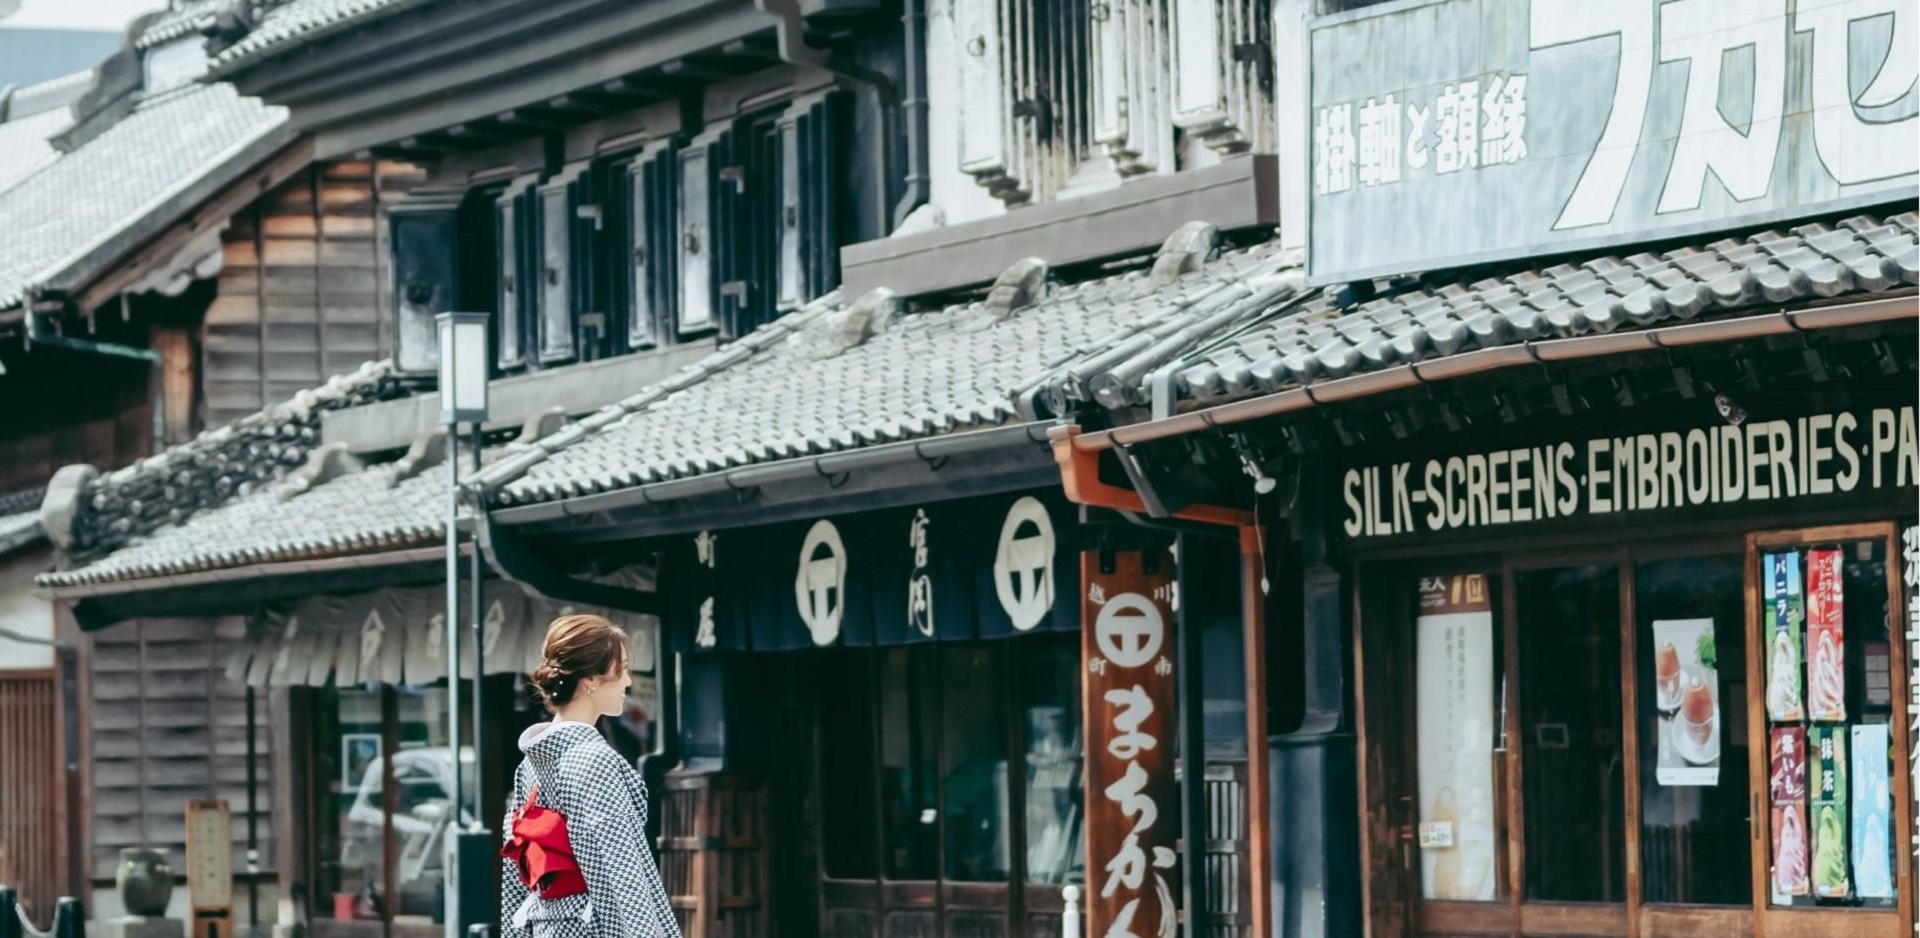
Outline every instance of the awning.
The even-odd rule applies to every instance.
[[[922,506],[839,515],[806,522],[715,532],[680,539],[669,548],[667,562],[672,573],[676,652],[757,651],[1004,638],[1035,632],[1075,631],[1080,626],[1078,552],[1084,545],[1074,508],[1055,490],[938,502]]]
[[[350,595],[320,595],[260,608],[250,619],[248,640],[228,662],[227,677],[254,687],[345,686],[375,683],[420,686],[446,677],[445,590],[439,586],[385,589]],[[628,612],[581,608],[532,596],[515,583],[490,579],[482,587],[485,674],[529,673],[538,665],[547,625],[558,616],[578,612],[603,614],[629,634],[634,671],[653,669],[660,625],[653,617]],[[651,590],[655,578],[647,568],[629,566],[607,581],[632,589]],[[473,642],[463,641],[462,675],[474,672]],[[461,597],[463,621],[470,613],[464,584]]]

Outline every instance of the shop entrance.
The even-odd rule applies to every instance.
[[[1371,934],[1439,936],[1895,936],[1909,933],[1912,909],[1904,609],[1892,523],[1551,551],[1538,550],[1364,564],[1358,642]]]
[[[806,841],[815,862],[781,862],[774,872],[784,908],[817,907],[820,935],[904,938],[1054,934],[1058,929],[1063,885],[1084,881],[1077,636],[1063,634],[993,642],[953,642],[804,653],[807,666],[780,668],[781,699],[799,702],[775,721],[781,728],[773,759],[779,775],[799,783],[771,785],[776,824]],[[815,805],[817,824],[803,816]]]

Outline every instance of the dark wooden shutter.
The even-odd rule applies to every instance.
[[[574,232],[574,184],[588,168],[587,163],[577,163],[537,188],[539,203],[538,214],[541,226],[540,280],[536,291],[539,301],[537,358],[542,365],[570,361],[577,356],[573,283],[575,279],[572,246]]]
[[[516,178],[496,200],[497,264],[500,272],[496,338],[499,367],[503,369],[519,368],[527,363],[530,297],[528,267],[527,235],[528,205],[537,177],[531,174]]]
[[[653,347],[672,335],[679,297],[677,253],[679,204],[679,161],[675,145],[669,141],[653,143],[631,161],[628,172],[628,191],[630,212],[628,255],[630,266],[627,338],[630,349]]]
[[[785,190],[779,226],[781,263],[780,308],[796,308],[838,287],[841,215],[838,182],[847,120],[848,96],[842,92],[828,92],[797,101],[782,126]]]
[[[435,315],[451,308],[456,287],[455,225],[460,193],[424,193],[417,190],[412,198],[390,210],[394,271],[395,369],[402,374],[429,375],[437,371],[438,357]]]
[[[724,128],[714,128],[699,136],[679,153],[679,237],[676,252],[680,274],[680,299],[677,331],[683,335],[708,331],[717,325],[715,245],[718,241],[714,227],[715,163],[723,163],[732,133]]]

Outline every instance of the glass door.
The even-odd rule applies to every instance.
[[[1745,559],[1749,681],[1761,690],[1749,718],[1751,774],[1758,782],[1752,797],[1753,904],[1763,936],[1846,935],[1871,938],[1910,934],[1913,909],[1911,855],[1904,832],[1912,831],[1907,721],[1906,642],[1894,526],[1888,524],[1806,529],[1750,536]]]

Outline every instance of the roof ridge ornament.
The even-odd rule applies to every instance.
[[[335,479],[361,471],[364,467],[364,462],[352,454],[344,441],[321,445],[310,452],[304,464],[289,478],[287,486],[279,490],[276,498],[281,502],[285,502]]]
[[[988,316],[975,328],[983,329],[1008,318],[1017,312],[1035,304],[1045,296],[1051,273],[1050,265],[1042,258],[1028,257],[1015,262],[999,275],[990,288],[983,304]]]
[[[811,321],[789,338],[811,360],[831,359],[864,344],[876,335],[886,331],[901,311],[903,303],[892,290],[882,287],[869,291],[844,307],[829,310]]]
[[[414,441],[405,454],[395,465],[395,470],[386,480],[387,488],[394,488],[403,482],[419,475],[422,471],[445,462],[448,453],[447,427],[437,426],[430,432]]]
[[[1166,286],[1185,274],[1200,270],[1210,260],[1218,256],[1221,240],[1218,228],[1212,223],[1196,220],[1187,222],[1170,234],[1156,252],[1150,278],[1153,286]]]

